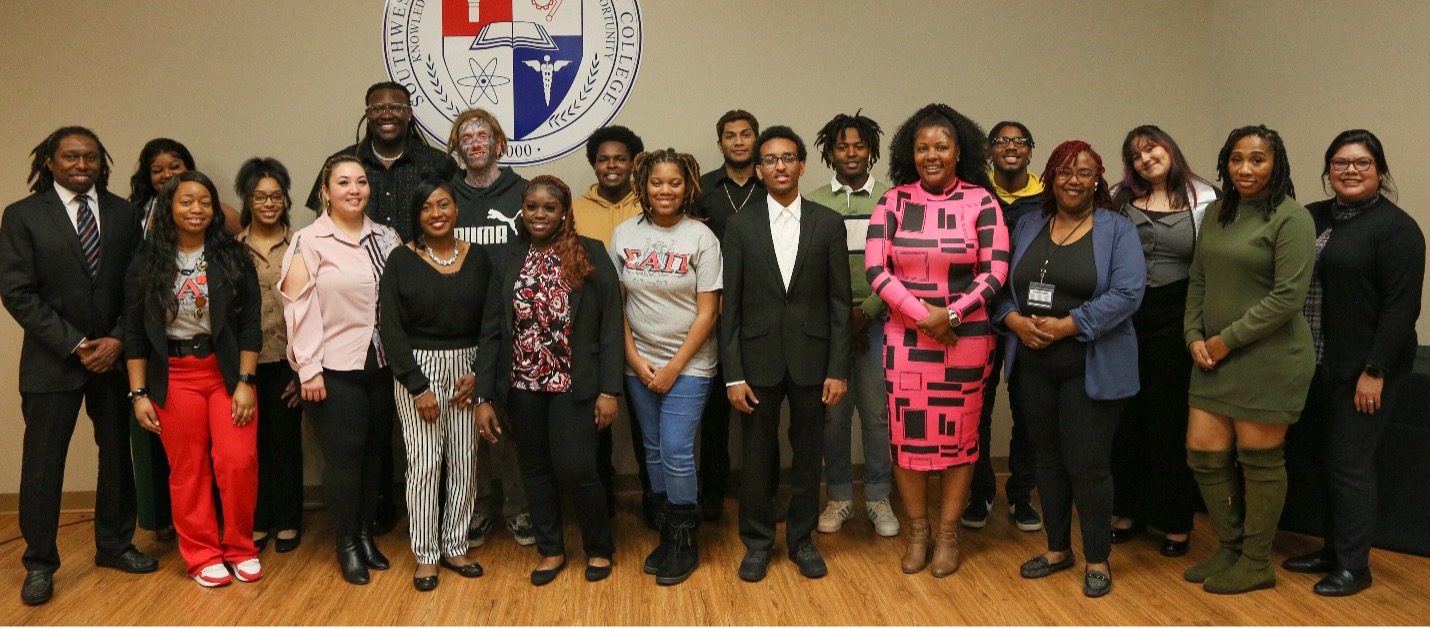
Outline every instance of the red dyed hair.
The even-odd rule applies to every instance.
[[[1046,184],[1041,201],[1041,208],[1044,215],[1050,215],[1056,212],[1057,206],[1053,188],[1056,178],[1055,170],[1059,167],[1066,166],[1074,162],[1079,154],[1086,152],[1097,163],[1097,173],[1095,190],[1093,196],[1093,208],[1114,208],[1108,184],[1104,175],[1106,171],[1101,157],[1088,143],[1078,140],[1068,140],[1057,146],[1050,155],[1041,177]]]
[[[563,277],[573,290],[581,287],[585,278],[595,271],[577,231],[571,203],[572,197],[569,187],[559,178],[549,175],[541,175],[532,179],[522,191],[523,207],[526,197],[536,189],[545,187],[555,196],[562,206],[563,217],[552,246],[552,250],[561,261]],[[523,221],[519,232],[526,238],[530,238]]]

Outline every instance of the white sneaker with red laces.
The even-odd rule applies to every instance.
[[[226,586],[232,582],[232,578],[227,569],[222,563],[217,563],[203,568],[199,574],[194,575],[193,579],[201,586],[210,588]]]
[[[247,583],[257,581],[262,578],[262,570],[260,562],[258,558],[253,558],[234,565],[234,575],[239,581]]]

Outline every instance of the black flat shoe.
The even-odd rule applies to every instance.
[[[287,553],[297,549],[301,543],[302,535],[300,530],[295,537],[288,539],[279,538],[275,536],[274,541],[275,550],[279,553]]]
[[[464,566],[459,566],[450,562],[446,557],[439,560],[439,565],[444,568],[451,570],[466,578],[474,578],[482,576],[484,573],[482,566],[478,563],[474,561]]]
[[[588,564],[585,569],[584,574],[585,579],[589,582],[597,582],[609,577],[612,572],[613,564],[608,558],[608,563],[603,566],[595,566]]]
[[[1072,553],[1068,552],[1063,559],[1057,562],[1049,562],[1045,556],[1040,555],[1029,560],[1020,566],[1019,572],[1021,577],[1027,579],[1034,579],[1046,577],[1054,573],[1071,567],[1076,563]]]
[[[254,544],[258,552],[261,552],[265,550],[272,536],[271,534],[259,539],[254,540]]]
[[[1097,598],[1106,595],[1112,588],[1112,580],[1110,574],[1099,571],[1091,570],[1085,572],[1083,591],[1084,595],[1090,598]]]
[[[141,552],[131,546],[123,552],[116,555],[95,555],[95,562],[97,566],[116,569],[128,573],[138,574],[155,572],[158,568],[158,561],[152,557]]]
[[[439,580],[438,576],[436,574],[426,577],[414,577],[413,582],[414,588],[418,591],[424,592],[433,590],[438,586]]]
[[[1116,544],[1120,544],[1128,542],[1134,539],[1145,530],[1145,525],[1140,523],[1134,523],[1130,528],[1123,528],[1111,527],[1111,543]]]
[[[1178,557],[1186,555],[1189,549],[1189,536],[1187,540],[1177,541],[1164,538],[1163,542],[1160,548],[1160,555],[1167,557]]]
[[[22,588],[21,597],[24,604],[28,606],[36,606],[44,604],[52,598],[53,592],[53,572],[38,570],[32,570],[27,572]]]
[[[551,583],[566,566],[567,562],[563,555],[561,563],[553,569],[543,570],[533,570],[530,576],[531,583],[535,586],[541,586]]]
[[[1324,549],[1288,559],[1282,562],[1281,566],[1288,571],[1309,574],[1332,572],[1336,567],[1336,560],[1333,553],[1329,553]]]
[[[1350,596],[1368,588],[1373,584],[1370,570],[1351,571],[1343,568],[1335,570],[1318,582],[1313,588],[1314,593],[1321,596],[1332,597]]]

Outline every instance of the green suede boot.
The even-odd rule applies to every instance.
[[[1238,459],[1242,467],[1245,480],[1245,506],[1243,552],[1241,556],[1231,568],[1206,578],[1203,584],[1205,591],[1222,594],[1235,594],[1274,587],[1276,583],[1276,573],[1269,560],[1272,543],[1285,500],[1287,481],[1283,447],[1261,449],[1238,448]]]
[[[1211,576],[1230,568],[1241,556],[1244,501],[1241,492],[1242,487],[1234,466],[1231,451],[1201,451],[1188,449],[1187,454],[1188,465],[1192,470],[1208,510],[1211,522],[1221,544],[1212,557],[1186,570],[1184,574],[1185,581],[1201,583]]]

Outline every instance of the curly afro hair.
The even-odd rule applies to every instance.
[[[943,128],[953,135],[959,149],[958,161],[955,166],[955,173],[959,180],[984,188],[994,195],[992,184],[987,173],[986,152],[987,141],[983,131],[975,122],[945,104],[933,103],[920,109],[898,127],[889,144],[889,177],[892,184],[896,186],[916,182],[920,179],[914,158],[914,141],[920,130],[931,127]]]

